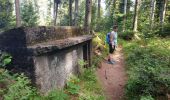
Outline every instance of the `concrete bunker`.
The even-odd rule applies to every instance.
[[[92,35],[84,35],[84,29],[76,27],[50,27],[41,26],[37,27],[23,27],[12,29],[2,33],[0,33],[0,50],[7,52],[11,54],[13,58],[12,63],[7,68],[13,72],[17,72],[21,73],[22,72],[26,74],[38,88],[41,92],[45,93],[51,90],[56,88],[60,88],[64,87],[65,84],[70,75],[79,73],[78,60],[79,59],[83,59],[88,62],[88,65],[92,64],[91,63],[91,59],[92,39]]]

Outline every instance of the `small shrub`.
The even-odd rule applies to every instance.
[[[7,90],[5,96],[4,94],[4,99],[7,100],[28,100],[35,95],[36,95],[35,93],[36,89],[30,86],[30,80],[22,74],[22,75],[19,76],[15,79],[17,80],[14,80],[13,84],[10,84]]]
[[[88,95],[81,95],[81,98],[80,96],[78,100],[105,100],[105,98],[103,96],[99,95],[95,95],[88,93],[86,94]]]
[[[79,93],[80,87],[77,85],[71,82],[68,82],[67,85],[67,90],[70,94],[75,95],[77,95]]]
[[[169,60],[170,62],[170,55],[168,47],[170,47],[166,44],[170,43],[166,40],[161,39],[161,42],[160,39],[150,39],[144,42],[146,42],[147,43],[133,41],[133,42],[126,44],[126,47],[124,44],[125,49],[124,49],[126,56],[126,61],[128,73],[129,78],[126,86],[126,93],[128,100],[140,100],[138,99],[145,100],[154,100],[152,99],[157,97],[156,96],[161,94],[166,95],[167,92],[169,87],[170,87],[170,78],[168,77],[170,73]]]
[[[75,76],[71,77],[71,79],[67,82],[66,87],[66,91],[72,95],[78,95],[80,88],[79,84],[77,84],[81,81],[76,77]]]
[[[21,4],[21,17],[23,26],[32,26],[30,27],[35,26],[39,25],[38,24],[38,18],[39,20],[38,12],[37,8],[33,6],[33,2],[31,1],[27,1],[25,0],[24,3]]]
[[[0,67],[4,67],[3,68],[10,63],[12,58],[8,53],[2,52],[0,50]]]
[[[87,64],[88,63],[83,60],[78,60],[78,62],[80,74],[84,73],[85,67]]]
[[[121,33],[120,32],[119,37],[125,40],[132,40],[132,39],[134,36],[134,32],[132,31],[126,31]]]
[[[165,26],[164,24],[162,28],[161,25],[158,32],[155,33],[158,34],[160,36],[165,37],[170,36],[170,24],[165,24]]]
[[[105,100],[105,98],[100,85],[98,84],[97,79],[95,73],[95,69],[94,65],[88,68],[86,68],[82,67],[84,71],[83,72],[79,77],[80,81],[80,90],[78,94],[79,96],[78,95],[78,100]],[[79,62],[82,64],[80,65],[84,65],[86,63],[83,61]]]
[[[152,96],[148,95],[150,96],[141,96],[140,100],[155,100]]]
[[[54,90],[50,92],[47,97],[46,96],[44,100],[69,100],[68,97],[68,95],[63,92],[65,91],[59,90]],[[41,99],[40,98],[40,100],[41,100]]]
[[[94,72],[93,69],[86,69],[80,78],[85,81],[91,81],[96,82],[97,80]]]

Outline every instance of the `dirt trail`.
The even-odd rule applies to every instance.
[[[117,62],[113,65],[107,63],[107,61],[103,61],[101,62],[101,66],[97,71],[97,75],[99,79],[104,90],[104,92],[107,98],[107,100],[124,100],[124,87],[126,83],[127,77],[125,70],[124,63],[124,59],[122,51],[122,49],[120,46],[113,55],[114,59],[114,61],[115,61]]]

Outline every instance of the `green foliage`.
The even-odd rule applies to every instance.
[[[77,100],[105,100],[105,98],[103,96],[99,95],[95,95],[88,93],[85,95],[81,95],[79,99]]]
[[[80,74],[84,73],[84,71],[87,70],[83,67],[87,66],[87,62],[86,62],[83,60],[78,59],[80,60],[78,60],[79,70]]]
[[[18,76],[17,74],[11,75],[10,72],[4,69],[0,68],[0,96],[1,96],[5,99],[3,100],[16,100],[14,99],[20,100],[24,100],[29,98],[34,95],[33,94],[35,89],[27,85],[31,84],[30,83],[30,82],[27,77],[26,78],[23,74]],[[11,62],[11,58],[12,58],[9,54],[2,52],[0,52],[0,67],[4,67]]]
[[[69,96],[71,99],[71,96],[78,96],[77,100],[105,100],[105,98],[102,92],[101,88],[97,82],[97,80],[94,71],[94,67],[88,69],[84,68],[84,65],[86,65],[86,62],[80,60],[79,63],[81,67],[84,71],[83,72],[79,78],[75,76],[70,78],[70,79],[66,85],[66,87],[63,92],[63,90],[54,90],[48,93],[49,94],[45,96],[41,96],[34,86],[32,88],[30,80],[24,75],[23,74],[19,75],[17,74],[13,74],[8,71],[4,69],[0,69],[0,97],[1,97],[5,100],[69,100]]]
[[[126,87],[126,94],[129,100],[135,100],[141,98],[139,97],[144,98],[140,100],[154,100],[150,98],[154,97],[159,94],[166,94],[166,93],[170,86],[170,78],[168,77],[170,73],[170,55],[169,51],[170,49],[168,43],[170,43],[167,39],[163,40],[163,38],[160,42],[160,39],[148,39],[150,40],[140,41],[134,41],[123,46],[125,47],[124,49],[126,56],[126,61],[128,68],[127,67],[128,71],[129,78]],[[152,97],[145,97],[145,95],[151,95]],[[146,99],[149,98],[151,99]]]
[[[66,91],[71,94],[73,95],[77,95],[79,93],[80,87],[78,84],[80,81],[78,78],[74,77],[72,77],[69,81],[68,83],[67,81],[67,84]]]
[[[99,67],[101,65],[99,65],[101,60],[103,59],[103,54],[102,56],[94,55],[92,59],[93,64],[95,67]]]
[[[61,90],[54,90],[49,92],[47,96],[41,96],[38,91],[37,91],[35,87],[32,87],[29,79],[22,74],[20,75],[17,74],[11,75],[12,74],[8,71],[6,70],[0,73],[0,96],[4,98],[4,100],[69,100],[68,97],[68,95]]]
[[[162,26],[164,27],[160,27],[158,32],[155,33],[161,36],[161,37],[165,37],[169,36],[170,38],[170,24],[166,24],[164,25]]]
[[[102,61],[104,57],[105,58],[108,54],[108,47],[106,42],[105,44],[106,34],[110,31],[104,31],[102,32],[98,32],[100,33],[96,34],[96,36],[93,40],[93,42],[92,40],[94,48],[98,47],[99,50],[100,48],[101,55],[94,55],[92,58],[93,66],[96,67],[100,67],[100,61]]]
[[[63,17],[61,21],[60,20],[60,25],[63,26],[68,26],[69,24],[69,15],[63,15]]]
[[[49,93],[48,94],[47,98],[46,96],[45,99],[42,100],[69,100],[68,97],[69,96],[65,93],[63,92],[65,91],[59,90],[54,90]],[[40,98],[40,100],[41,100],[41,99]]]
[[[17,77],[14,83],[10,85],[9,86],[7,90],[7,93],[4,95],[4,99],[7,100],[27,100],[34,96],[35,95],[34,93],[35,89],[30,86],[29,87],[30,82],[27,77],[25,77],[22,73],[21,75]]]
[[[8,54],[4,52],[0,52],[0,67],[4,67],[11,62],[12,57]]]
[[[52,1],[50,0],[48,2],[47,14],[46,19],[46,25],[52,25],[52,20],[53,20],[51,16],[51,13]]]
[[[2,69],[0,69],[0,97],[4,97],[2,96],[6,93],[8,85],[11,84],[12,80],[14,80],[15,76],[16,75],[12,76],[10,75],[9,71]]]
[[[86,62],[83,60],[79,59],[78,61],[78,65],[79,65],[82,70],[86,64],[87,66],[87,62]]]
[[[103,93],[101,89],[101,86],[99,85],[94,71],[96,71],[91,69],[86,69],[83,74],[80,78],[83,82],[83,84],[81,88],[81,90],[79,94],[80,96],[79,95],[79,100],[105,100],[104,94]]]
[[[98,82],[97,81],[97,80],[93,69],[86,69],[82,75],[81,78],[82,79],[86,81]]]
[[[153,97],[149,95],[150,96],[141,96],[140,100],[154,100],[154,98]]]
[[[126,32],[121,32],[119,35],[119,37],[125,40],[132,40],[134,36],[135,33],[132,31],[124,31]]]
[[[94,30],[98,32],[103,31],[110,31],[110,29],[112,29],[113,24],[111,19],[110,16],[107,16],[103,17],[99,18],[101,19],[97,19],[96,26]]]
[[[0,10],[1,8],[0,13],[0,32],[4,30],[5,29],[9,29],[11,27],[13,19],[12,13],[13,9],[12,0],[0,0]]]
[[[80,81],[80,87],[79,96],[78,100],[105,100],[105,98],[100,85],[99,85],[95,74],[95,70],[94,66],[91,66],[91,68],[86,68],[82,67],[84,71],[83,72],[79,77]],[[78,62],[82,64],[82,65],[86,64],[86,63],[82,61]]]
[[[23,74],[20,75],[16,74],[11,74],[8,70],[2,69],[0,67],[0,97],[1,97],[5,100],[68,100],[68,95],[66,94],[62,91],[56,90],[52,91],[46,96],[39,96],[41,95],[37,92],[36,88],[31,86],[31,83],[29,79]],[[12,58],[9,54],[1,52],[0,53],[0,61],[1,67],[5,67],[5,65],[9,64],[11,62],[11,58]]]
[[[58,15],[60,22],[60,26],[68,26],[69,24],[69,17],[68,12],[69,14],[68,5],[69,7],[68,2],[67,0],[63,0],[63,2],[62,0],[60,5],[61,7],[58,12],[59,16]],[[84,25],[85,11],[85,0],[79,0],[79,6],[78,10],[79,8],[78,13],[77,20],[78,26],[79,26],[83,27]],[[73,9],[73,13],[74,15],[74,11]],[[73,8],[74,10],[74,5]],[[75,20],[74,18],[73,21]]]
[[[91,17],[93,18],[90,18],[94,20],[91,20],[91,28],[94,29],[96,25],[97,19],[99,16],[97,16],[97,5],[95,4],[97,4],[94,0],[92,3],[92,16]]]
[[[38,11],[33,5],[32,1],[24,1],[24,3],[22,3],[21,7],[21,11],[22,25],[27,26],[36,26],[38,24],[38,20],[39,16],[38,15]]]

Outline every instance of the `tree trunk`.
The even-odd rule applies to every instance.
[[[168,0],[162,0],[161,3],[160,18],[160,24],[162,27],[164,22],[166,9],[167,1]]]
[[[56,26],[57,15],[56,17],[57,14],[56,11],[56,7],[57,3],[56,5],[55,0],[54,1],[54,13],[53,11],[54,17],[54,26]]]
[[[154,22],[153,24],[154,20],[155,8],[156,4],[156,0],[151,0],[151,6],[150,19],[150,27],[152,31],[153,26]]]
[[[126,23],[126,15],[127,11],[126,13],[127,9],[127,0],[124,0],[124,17],[123,21],[124,19],[123,26],[123,33],[125,31]]]
[[[75,26],[78,26],[78,10],[79,4],[79,0],[75,0],[75,19],[74,17],[75,21],[74,19],[75,23],[74,21]]]
[[[138,19],[138,13],[140,0],[136,0],[135,3],[134,15],[133,22],[133,31],[136,32],[137,31]]]
[[[117,1],[118,0],[112,0],[112,5],[110,9],[110,12],[112,23],[116,25],[117,23],[115,17],[115,12],[116,12],[118,8],[117,7],[117,3],[116,5]]]
[[[34,5],[35,9],[39,12],[38,2],[37,4],[37,2],[39,1],[35,0],[34,1]]]
[[[124,0],[124,14],[128,13],[127,12],[127,0]]]
[[[98,18],[100,18],[100,14],[101,4],[101,0],[98,0]]]
[[[69,25],[72,26],[72,0],[69,0]]]
[[[16,16],[16,26],[19,27],[21,26],[21,20],[20,13],[20,9],[19,0],[15,0],[15,4]]]
[[[58,25],[57,24],[58,9],[59,1],[54,0],[54,26]]]
[[[130,11],[131,0],[127,0],[127,11],[125,12],[129,13]]]
[[[85,20],[84,24],[85,32],[89,34],[90,32],[91,16],[91,12],[92,0],[86,0],[86,5],[85,16]]]

